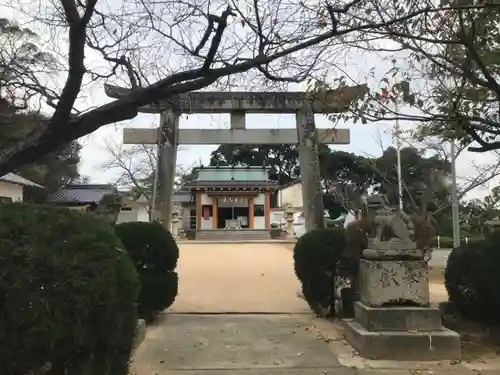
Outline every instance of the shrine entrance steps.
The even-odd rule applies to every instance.
[[[235,241],[235,242],[248,241],[264,241],[271,240],[270,232],[268,230],[250,229],[225,230],[223,229],[212,229],[210,230],[196,230],[196,241],[230,242]]]

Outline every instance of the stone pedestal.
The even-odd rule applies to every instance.
[[[379,307],[380,306],[409,305],[429,307],[429,301],[428,268],[427,262],[420,260],[403,261],[391,260],[361,260],[359,272],[360,281],[360,298],[363,303],[369,306]]]
[[[430,307],[427,262],[419,259],[398,260],[392,259],[360,260],[360,301],[355,303],[355,318],[344,320],[347,340],[361,356],[372,359],[425,361],[426,360],[461,360],[461,342],[458,334],[442,327],[440,310]]]

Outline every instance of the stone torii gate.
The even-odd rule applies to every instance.
[[[350,144],[350,129],[315,129],[314,113],[327,114],[345,111],[352,101],[362,97],[366,92],[366,85],[357,86],[322,92],[320,97],[304,92],[191,92],[171,97],[141,108],[140,113],[161,113],[160,129],[124,129],[123,144],[159,144],[159,156],[160,208],[165,226],[170,229],[172,210],[172,196],[176,164],[177,148],[179,144],[197,145],[214,144],[298,144],[304,211],[307,229],[315,228],[315,223],[323,220],[324,212],[314,208],[323,206],[319,169],[306,166],[318,163],[317,143],[332,144]],[[179,129],[179,119],[181,115],[194,113],[230,113],[231,129]],[[277,114],[293,112],[296,116],[296,129],[245,129],[245,113]],[[105,92],[109,97],[118,99],[128,94],[130,89],[106,85]]]

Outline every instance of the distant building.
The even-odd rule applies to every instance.
[[[284,209],[294,212],[303,212],[303,207],[302,184],[300,180],[295,180],[287,184],[280,186],[277,192],[277,206]]]
[[[15,202],[23,202],[23,197],[24,187],[33,187],[42,188],[44,187],[34,182],[24,178],[16,174],[12,173],[8,173],[0,178],[0,200],[9,200]]]
[[[122,206],[117,220],[117,224],[127,222],[150,222],[149,207],[149,201],[143,194],[137,198],[134,195],[126,193],[121,193],[122,199]]]
[[[105,195],[114,194],[120,194],[121,198],[121,208],[117,218],[117,223],[141,221],[145,222],[149,222],[149,203],[146,197],[142,195],[137,198],[132,194],[128,192],[119,192],[115,186],[110,184],[68,184],[60,189],[48,199],[48,202],[73,209],[85,210],[91,206],[99,204]]]
[[[98,204],[105,195],[118,193],[116,186],[108,184],[67,184],[58,190],[58,191],[48,198],[48,202],[51,203],[73,209],[84,210],[88,208],[89,206]]]

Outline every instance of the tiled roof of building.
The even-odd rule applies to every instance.
[[[236,187],[246,187],[250,188],[265,187],[277,187],[277,181],[268,180],[258,181],[241,181],[237,180],[225,181],[201,180],[185,182],[185,186],[190,188],[195,187],[229,187],[227,188]]]
[[[189,190],[182,190],[180,191],[174,192],[172,195],[172,202],[175,203],[187,203],[194,202],[194,198]]]
[[[300,179],[296,179],[296,180],[291,181],[283,185],[279,186],[279,190],[283,190],[290,187],[295,185],[301,183]]]
[[[54,194],[48,199],[49,202],[61,204],[83,204],[98,203],[104,195],[108,194],[117,193],[117,188],[113,185],[92,185],[66,185]]]
[[[42,188],[44,187],[34,182],[24,178],[16,174],[12,173],[9,173],[5,175],[0,177],[0,181],[6,182],[23,186],[28,186]]]
[[[194,170],[268,170],[272,169],[268,166],[202,166],[198,167],[195,167]]]

